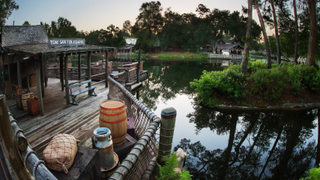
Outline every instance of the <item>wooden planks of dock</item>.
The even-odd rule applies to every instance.
[[[54,135],[61,133],[71,134],[81,141],[79,144],[87,147],[91,147],[91,138],[93,130],[99,126],[99,113],[100,103],[108,99],[107,97],[109,89],[105,88],[103,83],[96,85],[96,92],[98,96],[89,96],[85,93],[78,96],[77,99],[80,105],[67,105],[64,98],[65,94],[61,91],[60,84],[58,79],[49,79],[48,87],[45,88],[45,96],[44,100],[45,116],[39,116],[32,117],[22,110],[18,110],[13,100],[8,100],[8,105],[19,125],[27,138],[29,143],[37,153],[40,158],[42,158],[42,152]],[[36,95],[36,90],[31,89]]]

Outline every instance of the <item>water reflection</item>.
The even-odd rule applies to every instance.
[[[316,157],[318,132],[317,127],[318,110],[314,109],[294,111],[267,111],[219,110],[200,106],[193,104],[194,100],[194,92],[190,87],[189,82],[200,77],[203,70],[223,70],[223,61],[200,61],[165,61],[158,60],[154,61],[144,61],[144,67],[150,74],[150,78],[143,82],[143,88],[135,92],[136,97],[146,106],[160,116],[161,110],[168,107],[174,107],[177,111],[177,116],[173,146],[176,148],[181,147],[188,152],[188,159],[185,167],[192,174],[194,179],[298,179],[303,176],[304,172],[320,162]]]
[[[207,128],[219,135],[225,134],[229,135],[227,147],[224,149],[217,149],[209,150],[199,142],[192,142],[184,138],[175,148],[181,147],[187,151],[189,155],[185,168],[188,169],[195,179],[298,179],[314,164],[316,144],[314,140],[309,140],[313,135],[312,131],[316,126],[315,121],[318,111],[314,109],[297,111],[268,111],[264,112],[254,111],[247,112],[241,111],[219,110],[213,110],[208,108],[195,105],[194,112],[188,114],[191,123],[195,124],[197,133],[203,128]],[[213,138],[212,143],[215,143]]]

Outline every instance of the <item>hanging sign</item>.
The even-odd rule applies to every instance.
[[[66,47],[70,46],[74,47],[79,46],[84,46],[85,44],[85,39],[79,38],[55,38],[53,39],[49,39],[48,42],[48,46],[51,47]]]

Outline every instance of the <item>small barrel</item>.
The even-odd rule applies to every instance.
[[[100,127],[105,127],[110,128],[113,141],[114,148],[121,145],[125,142],[127,130],[127,117],[126,108],[124,102],[119,100],[109,100],[102,102],[100,105],[100,110],[99,123]]]
[[[30,96],[29,93],[22,93],[22,97],[20,98],[22,98],[22,102],[23,110],[27,112],[28,112],[27,101],[27,100]]]

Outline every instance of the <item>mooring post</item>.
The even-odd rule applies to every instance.
[[[139,78],[140,73],[139,70],[140,72],[140,67],[141,55],[141,51],[139,47],[138,59],[137,70],[137,83],[141,82],[140,81],[140,76]]]
[[[105,55],[105,59],[106,57],[105,62],[105,87],[108,88],[108,79],[109,73],[112,73],[110,72],[109,71],[109,67],[108,63],[109,65],[108,60],[108,50],[106,50]]]
[[[161,113],[161,117],[160,134],[159,152],[158,161],[161,165],[162,163],[162,157],[167,156],[169,156],[171,153],[173,138],[175,125],[176,117],[176,111],[174,108],[170,107],[170,108],[163,109]]]

